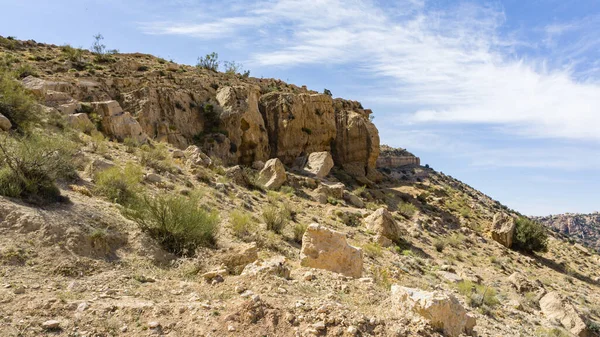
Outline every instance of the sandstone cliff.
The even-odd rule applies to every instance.
[[[555,231],[565,235],[587,246],[596,250],[600,250],[600,213],[585,214],[575,214],[571,213],[538,217],[536,219]]]
[[[376,164],[378,168],[387,168],[389,169],[403,166],[412,165],[420,165],[420,158],[416,156],[404,149],[397,149],[386,145],[381,146],[380,154],[377,160]]]
[[[64,69],[54,69],[46,74],[37,73],[24,79],[24,84],[41,98],[45,104],[68,114],[83,112],[90,113],[90,118],[100,118],[103,130],[108,136],[123,141],[126,137],[141,141],[146,138],[168,142],[179,148],[194,144],[200,146],[207,154],[220,158],[227,165],[243,164],[250,165],[255,161],[263,161],[277,157],[287,166],[292,166],[296,160],[315,152],[327,151],[332,153],[336,165],[356,177],[367,177],[375,181],[378,176],[375,169],[379,150],[379,138],[377,128],[369,119],[370,110],[363,109],[360,103],[341,99],[332,99],[329,95],[321,94],[271,79],[266,80],[221,73],[173,63],[144,54],[118,54],[111,56],[111,61],[102,66],[74,75]],[[38,46],[31,42],[21,42],[16,48],[25,50]],[[49,54],[60,57],[61,49],[55,46],[47,46]],[[54,65],[42,62],[39,69],[51,69]]]

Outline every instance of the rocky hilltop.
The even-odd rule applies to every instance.
[[[339,99],[271,79],[260,79],[216,72],[212,70],[176,64],[146,54],[116,54],[110,56],[110,62],[82,71],[75,71],[79,63],[56,64],[55,60],[63,55],[60,47],[47,45],[39,46],[31,41],[15,44],[14,51],[26,55],[30,49],[35,48],[42,52],[34,66],[41,70],[23,79],[24,86],[35,92],[45,105],[57,109],[66,114],[92,113],[102,116],[102,126],[107,136],[120,141],[129,138],[142,142],[146,139],[168,142],[181,149],[196,143],[208,155],[220,158],[226,165],[241,164],[246,165],[276,157],[291,167],[297,159],[310,153],[326,151],[332,153],[335,164],[354,176],[377,180],[375,166],[379,151],[379,133],[369,119],[370,111],[357,102]],[[80,57],[92,57],[88,51]]]
[[[540,217],[536,217],[536,219],[558,233],[563,234],[569,238],[596,250],[600,250],[600,213],[596,212],[597,213],[585,214],[578,214],[570,213]]]
[[[0,336],[394,336],[598,336],[600,329],[600,255],[509,209],[483,193],[447,175],[419,165],[419,159],[407,151],[379,145],[378,131],[369,118],[371,111],[353,101],[338,99],[274,79],[263,79],[178,64],[148,55],[83,50],[0,37],[0,244]]]

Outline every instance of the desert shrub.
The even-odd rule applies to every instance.
[[[225,73],[229,74],[233,74],[233,75],[242,73],[243,71],[243,65],[235,62],[236,61],[225,61],[224,64],[225,69]],[[249,71],[248,74],[249,76]]]
[[[95,56],[95,61],[99,63],[104,63],[113,61],[112,55],[118,53],[118,50],[115,49],[111,50],[107,50],[106,47],[102,42],[105,38],[100,34],[93,35],[94,41],[90,50]]]
[[[293,238],[295,242],[300,243],[302,242],[302,238],[308,227],[308,225],[306,224],[300,223],[296,223],[293,228]]]
[[[141,147],[142,151],[140,161],[142,164],[155,170],[159,173],[166,172],[174,172],[175,169],[170,158],[168,150],[166,145],[162,143],[157,143],[154,147],[150,147],[150,146],[146,144]]]
[[[256,226],[250,214],[246,212],[239,210],[233,210],[230,215],[230,224],[234,235],[239,238],[245,239],[254,235],[256,231]]]
[[[397,209],[398,207],[398,212],[404,216],[406,218],[412,218],[417,211],[418,211],[417,207],[412,204],[412,203],[402,201],[398,204]]]
[[[20,66],[15,70],[15,74],[17,78],[22,79],[29,76],[36,76],[37,72],[35,68],[29,64],[24,64]]]
[[[211,246],[215,244],[219,220],[218,213],[204,210],[200,205],[200,198],[196,196],[164,195],[152,197],[145,195],[124,209],[124,215],[134,221],[166,250],[178,256],[193,256],[197,248],[204,246]]]
[[[279,190],[281,193],[287,195],[287,196],[291,196],[295,194],[296,192],[295,188],[290,186],[286,186],[281,186]]]
[[[515,221],[516,225],[513,241],[513,246],[517,249],[529,252],[539,251],[542,252],[547,251],[547,244],[548,236],[546,230],[542,224],[533,220],[523,217],[521,217]]]
[[[39,120],[40,110],[36,103],[36,101],[32,95],[28,93],[25,89],[8,71],[0,69],[0,113],[9,119],[13,125],[19,128],[25,128],[30,124],[38,120]]]
[[[62,54],[70,61],[72,62],[79,63],[83,61],[83,50],[79,48],[75,48],[67,44],[61,47]]]
[[[332,96],[332,92],[330,90],[325,88],[323,93],[326,95],[331,96]]]
[[[60,195],[60,191],[55,184],[57,179],[72,178],[76,176],[72,158],[76,150],[75,144],[62,137],[53,135],[29,134],[15,138],[4,135],[0,138],[0,194],[10,197],[20,198],[31,203],[42,204],[67,200]]]
[[[474,283],[470,281],[466,280],[457,283],[457,289],[459,293],[463,295],[467,298],[467,302],[473,307],[480,307],[485,305],[492,308],[499,304],[500,302],[497,297],[496,290],[492,287]]]
[[[281,233],[287,224],[289,220],[289,214],[286,210],[281,207],[268,205],[264,207],[263,206],[262,217],[267,227],[267,229],[276,233],[281,234]]]
[[[207,54],[207,55],[203,57],[199,57],[198,60],[196,67],[211,70],[217,72],[219,67],[218,54],[215,52],[210,53],[212,54]]]
[[[136,148],[140,145],[138,141],[135,139],[130,137],[126,137],[123,141],[123,145],[124,144],[126,148],[126,152],[130,153],[134,153]]]
[[[143,176],[142,170],[138,165],[131,163],[127,163],[123,168],[116,166],[109,168],[98,173],[95,178],[96,185],[95,188],[95,192],[105,197],[114,202],[124,205],[134,202],[139,191],[139,186]]]
[[[437,252],[441,252],[444,250],[446,243],[446,241],[442,239],[438,238],[436,238],[433,242],[433,244]]]
[[[371,257],[373,258],[382,256],[382,248],[379,244],[375,243],[366,243],[361,247],[366,256]]]

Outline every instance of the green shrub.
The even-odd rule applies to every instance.
[[[210,54],[208,54],[204,57],[199,57],[198,60],[196,67],[211,70],[217,72],[219,67],[218,54],[214,52]]]
[[[16,69],[15,72],[17,78],[22,79],[29,76],[36,76],[37,72],[36,69],[29,64],[23,64]]]
[[[436,238],[433,242],[433,244],[437,252],[442,252],[445,247],[446,243],[445,240],[438,238]]]
[[[142,151],[140,161],[145,166],[152,168],[159,173],[168,172],[174,173],[175,169],[170,158],[168,150],[166,145],[162,143],[158,143],[153,147],[149,147],[151,146],[145,144],[141,146]]]
[[[235,210],[230,213],[230,222],[232,230],[235,236],[244,239],[252,236],[256,231],[256,226],[252,219],[251,215],[249,213],[239,210]]]
[[[402,201],[398,204],[397,209],[398,207],[398,212],[404,216],[404,217],[409,219],[413,217],[414,215],[418,210],[418,208],[411,203]]]
[[[276,233],[281,234],[284,228],[287,224],[289,220],[289,214],[286,210],[281,207],[268,205],[263,208],[262,216],[267,228],[267,229]]]
[[[124,205],[131,203],[135,200],[140,188],[139,185],[142,180],[143,176],[142,170],[139,166],[132,163],[127,163],[124,168],[115,166],[102,171],[96,175],[95,179],[96,183],[95,191],[99,194],[104,196],[114,202]]]
[[[308,225],[302,223],[298,223],[294,225],[293,232],[293,237],[295,242],[300,243],[302,242],[302,239],[305,232],[308,227]]]
[[[83,61],[83,50],[79,48],[74,48],[68,44],[61,47],[61,50],[63,54],[68,60],[72,62],[79,63]]]
[[[366,243],[361,247],[366,256],[371,257],[373,258],[382,256],[382,249],[380,245],[376,243]]]
[[[513,240],[513,246],[517,249],[529,252],[540,251],[538,252],[543,252],[547,251],[547,246],[548,236],[546,230],[542,224],[533,220],[523,217],[521,217],[515,221],[516,225]]]
[[[194,256],[197,248],[203,246],[211,246],[215,244],[219,220],[218,213],[204,210],[200,205],[200,198],[196,196],[189,197],[178,195],[163,195],[153,197],[145,196],[138,199],[124,210],[124,215],[134,221],[166,250],[178,256]]]
[[[75,152],[75,144],[59,136],[35,134],[30,134],[14,138],[4,135],[0,138],[0,194],[10,197],[20,198],[30,203],[41,204],[66,200],[60,194],[60,190],[55,186],[56,179],[71,178],[76,176],[72,158]]]
[[[41,109],[36,105],[36,101],[34,97],[26,91],[26,89],[7,71],[0,69],[0,113],[9,119],[13,125],[19,128],[24,129],[30,124],[39,120]]]
[[[500,303],[497,297],[496,290],[492,287],[474,283],[470,281],[467,280],[457,283],[457,288],[458,292],[466,297],[468,301],[467,302],[473,307],[480,307],[485,305],[492,308]]]

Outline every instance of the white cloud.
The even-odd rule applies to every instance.
[[[525,42],[510,39],[499,32],[506,18],[500,9],[488,6],[461,5],[442,11],[429,8],[426,1],[397,1],[393,7],[381,8],[377,2],[366,0],[316,0],[309,3],[301,0],[263,0],[217,19],[194,23],[151,22],[141,26],[147,33],[187,35],[205,39],[223,38],[238,35],[262,47],[254,52],[248,65],[292,67],[303,64],[348,64],[379,81],[388,82],[388,89],[378,94],[389,103],[414,107],[409,121],[415,123],[480,123],[504,126],[504,130],[523,136],[600,141],[600,133],[596,130],[600,122],[600,81],[592,76],[598,73],[598,63],[592,65],[584,81],[576,77],[573,69],[583,60],[581,56],[597,45],[600,40],[578,41],[565,48],[563,64],[550,68],[555,62],[537,58],[514,57],[514,47]],[[580,27],[572,23],[557,23],[544,28],[550,41]]]

